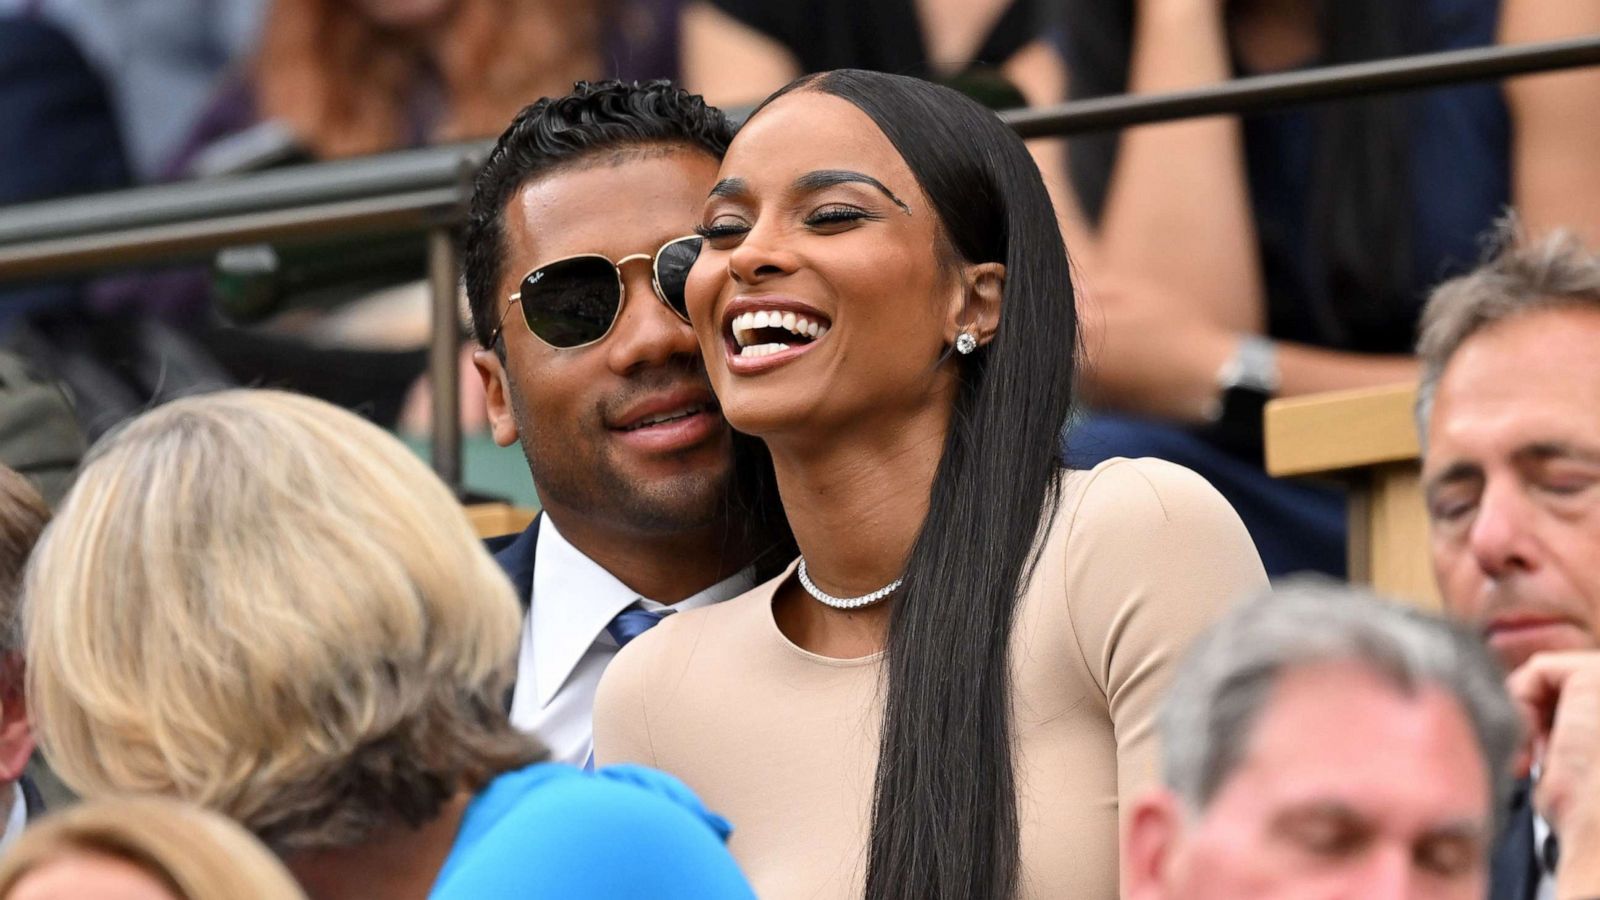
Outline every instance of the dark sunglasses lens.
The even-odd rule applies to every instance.
[[[663,247],[656,257],[656,280],[663,298],[674,311],[687,320],[688,316],[685,293],[687,278],[701,250],[702,240],[696,237],[675,241]]]
[[[579,257],[549,264],[537,270],[524,279],[521,288],[521,305],[528,328],[542,340],[554,347],[569,348],[593,342],[604,336],[617,316],[621,298],[616,272],[610,262],[597,257]]]

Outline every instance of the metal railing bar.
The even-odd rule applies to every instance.
[[[230,179],[149,188],[0,208],[0,281],[33,276],[40,268],[20,264],[31,252],[58,254],[53,239],[97,234],[101,252],[116,252],[119,264],[161,257],[166,245],[140,246],[150,226],[198,223],[201,229],[267,210],[293,210],[313,203],[405,192],[420,196],[433,189],[453,190],[455,203],[464,204],[469,188],[459,175],[483,153],[483,144],[464,144],[358,160],[312,164]],[[1076,101],[1055,107],[1008,112],[1002,117],[1026,137],[1073,134],[1174,119],[1241,111],[1256,111],[1303,103],[1600,64],[1600,34],[1578,39],[1447,52],[1248,78],[1172,94],[1122,96]],[[250,240],[270,241],[298,236],[291,215],[278,230],[260,230]],[[212,250],[240,241],[230,234],[211,243]],[[201,252],[200,242],[185,245],[191,252]]]
[[[264,212],[461,186],[459,175],[464,165],[474,166],[491,145],[482,143],[448,145],[361,158],[299,165],[259,173],[161,185],[0,208],[0,246]]]
[[[217,218],[144,226],[0,246],[0,281],[33,279],[68,273],[81,273],[153,262],[179,262],[204,259],[223,246],[263,242],[307,241],[326,237],[421,229],[459,218],[460,188],[451,186],[356,200],[244,213]]]
[[[1122,95],[1076,101],[1052,107],[1008,111],[1001,117],[1025,138],[1070,135],[1118,129],[1134,125],[1210,115],[1244,113],[1306,103],[1509,77],[1600,64],[1600,33],[1581,38],[1526,44],[1467,49],[1242,78],[1206,87],[1158,95]]]

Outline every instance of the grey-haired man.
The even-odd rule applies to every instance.
[[[1289,587],[1239,606],[1196,643],[1163,706],[1164,786],[1142,797],[1127,816],[1122,853],[1123,895],[1132,900],[1184,900],[1272,898],[1483,898],[1488,882],[1488,852],[1495,835],[1496,813],[1511,788],[1509,764],[1520,734],[1517,719],[1494,664],[1478,643],[1437,618],[1345,588],[1320,584]]]
[[[1566,234],[1520,244],[1508,229],[1502,236],[1504,249],[1475,271],[1438,287],[1425,310],[1419,352],[1424,365],[1418,417],[1424,440],[1423,479],[1432,531],[1432,558],[1445,607],[1451,615],[1476,630],[1511,675],[1508,685],[1536,732],[1531,775],[1514,795],[1509,826],[1496,848],[1491,896],[1496,900],[1534,900],[1600,897],[1600,258]]]

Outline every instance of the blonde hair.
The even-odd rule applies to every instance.
[[[399,441],[355,415],[314,399],[275,391],[239,390],[177,400],[145,414],[96,445],[36,553],[24,586],[28,693],[41,746],[62,780],[86,797],[125,792],[175,795],[230,815],[280,851],[351,845],[381,825],[399,822],[415,827],[435,817],[446,800],[542,755],[535,742],[510,728],[502,704],[514,674],[521,616],[511,586],[476,537],[451,492]]]
[[[375,28],[348,0],[274,0],[266,18],[255,74],[262,115],[285,121],[318,156],[335,157],[397,149],[408,145],[406,103],[423,69],[423,58],[404,38]],[[446,90],[446,119],[437,138],[451,140],[494,136],[504,129],[519,109],[541,96],[566,94],[574,81],[599,75],[600,3],[595,0],[457,0],[444,29],[442,53],[436,62]]]
[[[128,862],[143,870],[182,900],[304,900],[305,896],[283,864],[238,825],[217,814],[169,799],[149,797],[112,799],[85,803],[50,815],[29,827],[0,863],[0,897],[8,896],[29,874],[63,858],[77,854],[101,855]]]

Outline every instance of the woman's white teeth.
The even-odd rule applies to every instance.
[[[733,336],[741,349],[741,356],[750,355],[742,351],[753,347],[788,346],[783,344],[769,344],[751,345],[754,330],[766,328],[782,329],[796,335],[816,340],[826,333],[827,328],[820,323],[791,312],[773,310],[745,313],[735,317],[732,323]]]
[[[767,343],[765,344],[742,346],[738,355],[743,358],[762,357],[789,349],[790,345],[783,343]]]

